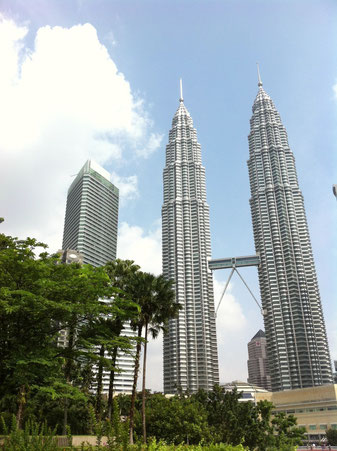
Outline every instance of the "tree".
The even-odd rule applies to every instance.
[[[205,409],[197,400],[190,397],[181,397],[175,396],[171,398],[167,398],[162,394],[148,395],[146,406],[147,427],[148,437],[155,437],[158,441],[163,440],[168,443],[178,445],[182,443],[193,444],[197,444],[201,442],[208,443],[212,441],[211,432],[207,420],[207,413]],[[140,421],[135,424],[137,433],[142,433],[142,425]]]
[[[206,409],[208,416],[208,422],[212,430],[212,434],[215,442],[236,445],[242,444],[250,449],[258,449],[261,451],[291,447],[300,444],[303,438],[304,428],[296,428],[296,418],[291,415],[289,416],[279,413],[272,417],[273,404],[267,401],[259,401],[256,406],[250,402],[240,402],[241,394],[236,389],[232,391],[228,391],[223,387],[215,385],[212,391],[207,393],[201,390],[194,396]]]
[[[81,265],[77,263],[72,263],[67,265],[54,262],[52,274],[40,284],[44,295],[62,307],[62,316],[53,316],[53,323],[66,331],[66,342],[64,347],[58,346],[56,355],[63,360],[64,383],[57,382],[58,393],[52,392],[54,397],[61,396],[64,406],[63,435],[66,431],[69,401],[83,398],[83,394],[74,384],[74,380],[78,378],[78,373],[86,362],[92,366],[96,359],[95,342],[94,338],[89,339],[86,335],[88,325],[105,315],[113,314],[113,306],[101,302],[101,299],[110,298],[116,291],[111,285],[108,277],[103,268],[95,268],[90,265]]]
[[[57,371],[59,361],[56,357],[56,341],[58,329],[52,319],[62,316],[62,307],[58,304],[43,295],[42,283],[53,273],[54,260],[49,258],[46,253],[42,253],[39,258],[35,258],[35,249],[40,248],[45,249],[46,245],[30,238],[21,240],[0,234],[0,397],[5,404],[11,397],[17,398],[17,421],[20,428],[24,408],[31,385],[38,384]]]
[[[68,265],[59,264],[59,257],[42,252],[39,256],[35,255],[38,248],[46,249],[46,245],[30,238],[22,240],[0,234],[0,407],[7,412],[16,411],[18,424],[21,425],[25,407],[30,397],[41,393],[53,400],[61,399],[64,403],[64,427],[67,423],[68,402],[72,400],[85,402],[89,396],[87,380],[85,391],[81,390],[83,382],[83,375],[90,373],[90,368],[97,360],[96,347],[98,330],[88,336],[88,328],[102,318],[108,318],[112,322],[124,321],[126,317],[130,317],[131,309],[136,316],[139,308],[132,302],[119,298],[120,290],[113,287],[111,281],[104,268],[94,268],[89,265],[79,265],[75,263]],[[130,347],[127,338],[113,335],[109,337],[109,350],[119,346]],[[60,330],[67,330],[66,343],[64,347],[57,346]],[[100,300],[114,298],[113,302],[103,302]]]
[[[335,429],[327,429],[326,434],[327,439],[329,444],[332,445],[337,445],[337,430]]]
[[[162,275],[157,277],[149,273],[137,272],[135,276],[133,284],[134,294],[136,302],[140,305],[141,311],[138,320],[133,322],[133,326],[137,332],[139,341],[142,338],[142,330],[145,329],[144,346],[143,374],[142,395],[142,410],[143,440],[146,444],[146,413],[145,408],[146,392],[145,388],[146,378],[146,364],[148,335],[149,331],[153,338],[157,336],[160,330],[165,328],[167,321],[178,313],[180,305],[175,302],[175,297],[171,281],[167,281]],[[139,363],[141,348],[141,342],[137,342],[136,353],[134,379],[131,402],[130,417],[130,443],[133,443],[133,417],[135,405],[137,381],[138,379]]]
[[[274,445],[275,449],[280,449],[286,446],[293,447],[297,445],[301,445],[302,441],[305,437],[306,428],[300,427],[296,427],[297,423],[297,419],[292,415],[288,415],[283,412],[277,412],[271,422],[273,427],[273,431]]]
[[[132,284],[133,278],[140,268],[140,267],[131,260],[125,260],[117,259],[107,263],[105,268],[113,286],[119,289],[129,297],[132,299],[132,296],[128,293],[132,292]],[[113,349],[111,355],[111,368],[109,381],[108,404],[108,417],[110,421],[112,416],[113,398],[114,382],[116,362],[118,351],[118,346],[116,345]],[[120,336],[121,333],[124,327],[125,321],[131,320],[131,317],[123,319],[118,315],[112,323],[111,321],[111,329],[116,336]]]

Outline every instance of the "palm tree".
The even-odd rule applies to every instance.
[[[146,392],[145,388],[146,378],[146,368],[147,350],[148,334],[150,333],[155,339],[161,330],[165,330],[166,325],[168,320],[176,316],[180,308],[179,304],[175,302],[175,295],[173,289],[173,282],[165,279],[162,275],[157,277],[148,273],[138,273],[134,288],[136,288],[135,299],[140,305],[141,311],[138,321],[134,323],[134,327],[138,332],[138,340],[136,354],[134,379],[131,403],[130,416],[130,443],[133,443],[133,422],[139,366],[142,332],[143,328],[145,329],[144,340],[143,370],[142,393],[142,412],[143,440],[146,444],[146,419],[145,414]]]
[[[141,268],[131,260],[127,260],[115,259],[115,260],[107,263],[105,267],[113,286],[123,291],[127,296],[132,298],[131,293],[132,282],[135,275],[139,270]],[[110,421],[112,416],[114,383],[116,362],[118,351],[118,346],[116,345],[113,349],[111,355],[111,366],[109,382],[108,403],[108,417]],[[117,316],[111,324],[111,329],[115,336],[120,336],[123,329],[125,321],[130,318],[125,319]]]

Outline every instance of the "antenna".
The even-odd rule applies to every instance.
[[[263,85],[260,74],[259,67],[259,63],[255,63],[257,64],[258,80],[258,86],[260,87],[264,86]]]
[[[180,102],[183,102],[183,91],[182,84],[182,80],[180,77]]]

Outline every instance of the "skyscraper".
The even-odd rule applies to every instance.
[[[266,340],[265,333],[260,329],[251,340],[248,344],[248,355],[249,357],[247,362],[248,368],[248,382],[259,387],[265,388],[267,390],[271,391],[271,382],[268,365],[267,359],[266,348]]]
[[[286,130],[271,99],[264,89],[259,75],[259,90],[252,109],[253,113],[250,123],[248,166],[251,192],[250,202],[256,251],[260,256],[259,279],[267,343],[267,353],[273,391],[301,388],[331,383],[332,375],[329,351],[318,286],[303,199],[298,183],[294,157],[289,147]]]
[[[83,262],[92,264],[94,266],[99,266],[103,265],[107,262],[116,258],[118,219],[119,190],[110,182],[110,176],[108,172],[96,163],[88,159],[72,183],[68,191],[64,230],[63,241],[63,249],[73,249],[79,251],[83,256]]]
[[[218,362],[212,274],[208,268],[208,259],[211,253],[209,217],[209,207],[206,201],[205,170],[201,162],[201,147],[197,140],[197,134],[191,117],[184,104],[181,89],[180,104],[173,118],[172,127],[169,133],[169,141],[166,147],[166,164],[163,175],[164,199],[162,210],[163,264],[164,277],[175,280],[176,299],[183,307],[177,319],[170,320],[168,333],[164,338],[164,393],[173,393],[180,389],[194,392],[201,388],[208,390],[218,381]]]
[[[72,183],[68,191],[63,240],[63,249],[68,260],[69,256],[67,250],[72,249],[81,253],[83,263],[95,266],[100,266],[116,258],[118,223],[119,190],[110,181],[110,175],[107,171],[92,160],[88,160],[84,165]],[[115,374],[114,387],[114,392],[132,393],[134,358],[129,354],[119,354],[117,358],[117,367],[124,371]],[[103,393],[108,393],[110,372],[104,371],[103,378]],[[129,336],[135,335],[129,323],[125,323],[122,335]]]

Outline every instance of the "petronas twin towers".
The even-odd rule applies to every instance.
[[[249,159],[248,163],[251,191],[251,208],[256,251],[260,255],[259,278],[267,342],[267,352],[273,391],[314,386],[332,383],[330,356],[302,195],[298,186],[294,157],[288,145],[287,135],[274,104],[264,90],[259,77],[259,91],[254,103],[249,140]],[[164,339],[164,393],[174,393],[180,390],[194,392],[201,388],[209,390],[219,381],[218,360],[212,274],[207,266],[211,253],[209,214],[209,207],[206,200],[205,169],[201,162],[201,149],[191,117],[184,104],[181,88],[180,105],[173,118],[166,153],[166,164],[163,175],[164,189],[164,200],[162,210],[163,272],[166,277],[175,281],[176,298],[183,307],[178,318],[170,321],[168,332]]]
[[[212,275],[208,268],[208,259],[211,255],[209,215],[209,207],[206,201],[205,170],[201,162],[201,149],[192,119],[183,102],[181,89],[180,105],[174,116],[166,150],[166,166],[164,170],[164,201],[162,209],[163,257],[163,272],[164,276],[175,281],[176,298],[183,307],[179,314],[179,318],[170,321],[168,334],[164,338],[164,393],[173,393],[179,390],[194,392],[201,388],[209,391],[218,380],[218,363]]]

